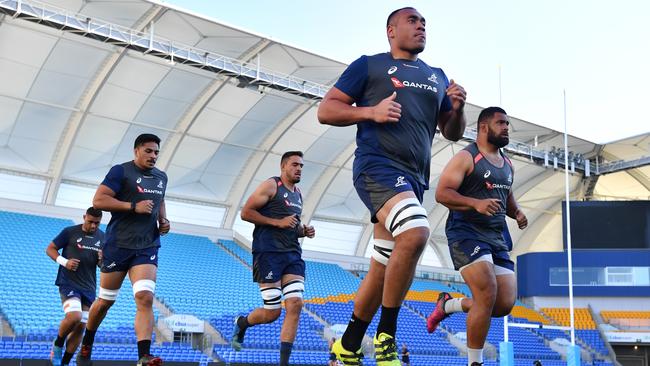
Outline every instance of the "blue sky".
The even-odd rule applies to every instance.
[[[549,0],[538,2],[509,0],[430,1],[292,1],[284,0],[235,2],[196,0],[168,0],[167,2],[239,28],[252,31],[324,56],[349,63],[362,54],[373,54],[389,50],[385,32],[386,16],[394,9],[405,6],[416,7],[427,20],[427,47],[420,57],[431,65],[442,67],[449,76],[466,88],[469,102],[480,106],[499,105],[499,66],[502,74],[502,105],[510,115],[558,130],[563,130],[563,89],[567,90],[568,132],[588,140],[601,143],[650,132],[650,118],[644,106],[650,103],[650,1],[624,0],[619,2],[578,0],[570,1]]]

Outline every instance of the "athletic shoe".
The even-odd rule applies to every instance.
[[[446,292],[441,292],[438,297],[435,309],[432,312],[427,318],[427,331],[432,334],[436,329],[441,321],[445,319],[449,316],[444,309],[446,301],[452,299],[451,295]]]
[[[352,352],[347,350],[342,346],[341,339],[337,339],[333,344],[331,352],[335,354],[338,361],[342,362],[342,365],[349,366],[362,366],[362,361],[364,356],[360,348],[357,352]]]
[[[145,355],[139,359],[137,363],[137,366],[159,366],[163,365],[163,360],[159,357],[154,356],[150,355]]]
[[[62,362],[63,347],[59,347],[53,344],[52,349],[50,355],[50,360],[53,366],[61,366]]]
[[[377,366],[401,366],[401,362],[399,360],[396,346],[394,337],[391,336],[385,333],[381,333],[378,335],[376,335],[373,341],[375,349],[375,357]]]
[[[77,366],[92,366],[93,364],[91,360],[91,358],[92,346],[84,345],[82,345],[76,359]]]
[[[233,330],[231,338],[231,342],[230,342],[232,347],[235,351],[239,351],[242,349],[242,345],[244,341],[244,337],[240,335],[241,329],[238,324],[238,321],[241,316],[237,316],[236,318],[235,316]]]

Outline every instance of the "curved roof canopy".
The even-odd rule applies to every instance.
[[[355,145],[355,127],[338,128],[319,125],[316,118],[318,96],[330,87],[345,68],[345,64],[160,3],[141,0],[53,0],[54,7],[28,1],[0,0],[0,62],[0,173],[11,186],[0,190],[13,192],[12,197],[23,197],[15,191],[33,190],[23,196],[45,203],[83,206],[111,166],[132,159],[132,142],[139,133],[152,132],[164,140],[158,166],[169,174],[168,200],[189,207],[216,208],[201,214],[218,216],[214,221],[205,221],[225,228],[244,227],[238,219],[239,207],[261,181],[279,172],[279,156],[288,149],[305,151],[305,166],[301,188],[305,197],[304,220],[319,220],[325,229],[319,242],[310,245],[316,249],[364,256],[372,232],[367,211],[352,188],[351,167]],[[522,233],[512,227],[517,252],[540,249],[558,249],[560,231],[559,207],[565,193],[563,172],[552,168],[552,159],[545,168],[540,156],[564,145],[562,133],[512,117],[511,124],[511,148],[516,172],[514,192],[521,205],[527,210],[531,227]],[[649,133],[603,146],[570,136],[569,149],[580,163],[570,182],[573,198],[593,197],[647,199],[650,195],[650,168],[641,161],[638,167],[598,177],[595,162],[597,156],[600,163],[648,157]],[[446,266],[450,265],[444,239],[445,208],[435,204],[431,191],[424,195],[433,233],[424,263]],[[445,162],[468,142],[451,143],[436,135],[432,150],[431,185],[433,189]],[[133,34],[140,35],[142,44],[154,39],[159,41],[159,50],[134,47],[115,41],[121,32],[133,41]],[[81,28],[65,27],[54,14],[70,14],[67,21],[76,20]],[[226,59],[239,73],[205,65]],[[476,121],[480,107],[467,104],[467,121]],[[591,159],[591,177],[584,176],[581,158]],[[73,197],[77,194],[87,200],[81,203]],[[259,72],[244,75],[243,69]],[[97,36],[99,31],[114,38]],[[32,15],[43,8],[43,16]],[[265,81],[258,70],[265,70]],[[20,3],[23,13],[15,11]]]

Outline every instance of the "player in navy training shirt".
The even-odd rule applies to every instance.
[[[516,219],[519,229],[527,227],[527,218],[519,208],[512,192],[514,170],[511,161],[500,149],[509,143],[509,121],[505,111],[498,107],[489,107],[480,112],[478,119],[478,133],[476,142],[470,144],[452,158],[442,172],[436,191],[436,200],[450,209],[446,227],[446,231],[451,257],[456,270],[460,272],[471,291],[473,298],[453,298],[445,291],[439,295],[436,307],[427,320],[428,332],[433,332],[441,321],[454,312],[468,312],[467,327],[468,365],[483,365],[483,348],[492,317],[503,317],[510,313],[516,298],[516,279],[514,273],[514,263],[510,260],[508,252],[513,248],[505,220],[506,216]]]
[[[281,332],[280,366],[287,366],[296,335],[299,318],[303,304],[303,299],[305,272],[305,262],[301,259],[302,250],[298,239],[304,237],[314,238],[315,230],[312,226],[303,224],[300,219],[303,203],[301,192],[296,185],[300,181],[303,165],[303,153],[299,151],[289,151],[284,153],[281,159],[281,176],[273,177],[261,183],[248,199],[241,212],[242,219],[255,224],[252,247],[253,261],[253,280],[259,284],[260,292],[264,306],[254,310],[247,315],[236,317],[231,342],[234,349],[240,351],[247,328],[257,325],[274,322],[280,316],[282,307],[281,301],[284,296],[286,313]]]
[[[412,280],[417,263],[426,245],[429,235],[427,212],[422,205],[423,192],[428,189],[432,141],[437,127],[445,138],[455,142],[462,137],[465,127],[464,109],[466,94],[463,88],[448,78],[440,68],[430,66],[418,58],[426,43],[425,18],[413,8],[401,8],[388,15],[386,27],[391,52],[358,58],[347,68],[333,88],[328,92],[319,106],[318,115],[320,123],[338,126],[357,125],[355,158],[353,166],[353,181],[360,198],[369,209],[374,227],[374,244],[370,268],[357,293],[352,317],[342,338],[334,344],[333,349],[339,360],[348,365],[359,365],[361,356],[360,346],[367,327],[378,309],[382,305],[381,316],[374,341],[377,366],[400,365],[395,340],[398,312]]]
[[[98,298],[91,307],[82,346],[77,358],[77,364],[81,366],[92,365],[90,359],[96,331],[117,297],[124,278],[129,275],[137,308],[135,319],[135,328],[138,350],[138,366],[156,366],[162,364],[162,359],[150,354],[150,350],[154,321],[152,305],[155,291],[160,236],[170,231],[170,224],[166,216],[164,196],[167,185],[167,175],[155,167],[159,152],[160,138],[151,134],[140,134],[134,142],[134,160],[113,166],[97,189],[93,202],[94,207],[111,212],[111,219],[107,228],[100,279],[100,288]]]
[[[81,340],[83,329],[88,317],[88,310],[95,299],[96,289],[96,272],[101,260],[101,252],[104,242],[104,232],[98,229],[102,216],[102,211],[89,207],[83,217],[83,223],[65,228],[51,241],[46,250],[46,254],[59,265],[55,283],[58,287],[65,315],[60,324],[56,340],[55,339],[50,357],[53,366],[68,365]]]

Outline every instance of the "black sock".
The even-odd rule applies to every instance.
[[[95,335],[97,331],[95,330],[90,330],[86,329],[85,332],[82,343],[82,345],[87,345],[92,347],[92,346],[94,342]]]
[[[360,348],[363,338],[368,327],[370,323],[360,319],[353,313],[348,325],[341,339],[342,344],[343,348],[347,350],[352,352],[356,352]]]
[[[68,365],[70,362],[73,356],[73,353],[70,353],[66,351],[63,356],[62,359],[62,365]]]
[[[58,347],[64,347],[65,337],[61,337],[61,336],[57,334],[57,337],[55,341],[54,340],[54,345]]]
[[[141,340],[137,342],[138,352],[138,358],[142,358],[145,355],[150,355],[150,352],[151,340]]]
[[[247,315],[245,316],[241,316],[237,318],[237,326],[238,326],[240,330],[238,334],[240,338],[244,337],[245,333],[247,329],[250,325],[248,322]]]
[[[291,353],[293,345],[293,343],[289,342],[281,342],[280,353],[280,366],[288,366],[289,364],[289,360]]]
[[[385,333],[393,337],[395,337],[398,316],[400,309],[400,307],[389,308],[389,307],[382,306],[381,315],[377,330],[377,335]]]

